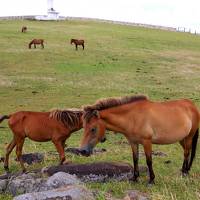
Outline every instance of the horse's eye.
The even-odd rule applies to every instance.
[[[92,134],[95,134],[97,130],[97,128],[96,127],[92,127],[94,128],[90,128],[92,129],[90,130]]]

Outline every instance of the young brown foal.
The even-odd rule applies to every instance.
[[[4,166],[5,170],[9,170],[9,156],[15,146],[16,146],[16,152],[17,158],[21,165],[23,171],[25,171],[24,163],[21,158],[24,141],[26,137],[30,138],[31,140],[41,142],[52,141],[56,148],[59,154],[60,158],[60,164],[63,164],[65,160],[65,155],[64,151],[65,143],[66,139],[70,137],[71,133],[72,133],[82,128],[82,116],[83,112],[80,110],[55,110],[51,112],[38,112],[22,111],[0,117],[0,123],[5,119],[9,119],[8,124],[13,133],[13,139],[9,145],[7,146],[5,159]]]
[[[33,39],[29,44],[29,48],[30,50],[33,43],[34,47],[35,48],[37,47],[35,46],[40,44],[43,49],[44,47],[44,40],[42,39]]]
[[[26,25],[25,27],[24,25],[21,30],[22,33],[26,33],[27,29]]]
[[[76,47],[76,50],[78,50],[78,45],[81,45],[84,51],[84,40],[72,39],[71,40],[71,44],[73,44],[74,43]]]

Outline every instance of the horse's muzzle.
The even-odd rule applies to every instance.
[[[104,143],[106,141],[106,137],[104,137],[99,141],[102,143]]]
[[[92,152],[92,148],[88,147],[87,148],[83,148],[79,150],[80,154],[87,157],[91,155],[93,151]]]

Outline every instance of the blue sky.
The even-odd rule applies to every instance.
[[[199,30],[200,32],[200,1],[198,0],[142,0],[54,0],[54,8],[63,16],[88,17],[116,20],[159,25],[175,27],[184,27]],[[41,15],[46,14],[47,6],[47,0],[0,0],[1,3],[0,8],[0,16],[19,15],[30,15],[35,14]]]

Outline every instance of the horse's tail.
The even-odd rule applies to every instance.
[[[192,143],[191,155],[189,164],[188,169],[189,171],[192,165],[193,161],[193,160],[195,157],[197,144],[199,133],[199,129],[197,129],[195,135],[193,136]]]
[[[0,124],[3,120],[8,119],[12,116],[10,115],[2,115],[4,116],[0,116]]]

